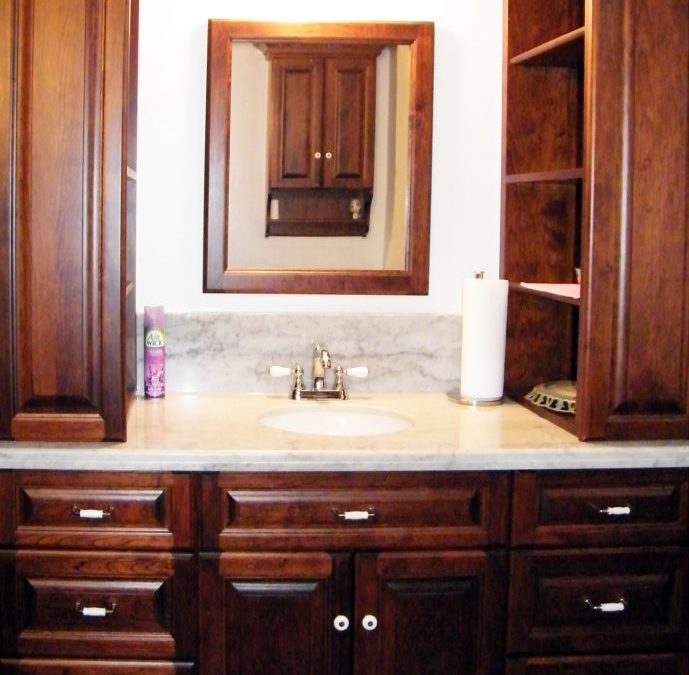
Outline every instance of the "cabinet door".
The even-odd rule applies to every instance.
[[[270,188],[303,188],[320,187],[323,156],[322,139],[323,71],[322,59],[304,58],[277,58],[271,61],[269,125],[269,166]]]
[[[344,675],[350,672],[351,629],[338,620],[335,629],[335,619],[340,616],[350,620],[351,573],[349,556],[334,556],[321,552],[300,554],[276,553],[238,553],[201,556],[200,571],[201,642],[200,647],[200,671],[207,675]]]
[[[26,440],[80,440],[125,439],[126,393],[123,341],[125,285],[122,281],[125,258],[123,224],[127,192],[122,179],[126,171],[127,81],[131,74],[127,65],[130,0],[64,0],[60,2],[1,2],[0,12],[0,269],[0,436]],[[129,320],[133,319],[134,304],[130,301]]]
[[[375,132],[375,86],[376,66],[374,57],[346,57],[325,60],[325,85],[323,186],[339,188],[373,188],[373,177]]]
[[[590,214],[589,227],[583,231],[582,256],[590,261],[590,280],[581,304],[585,339],[580,340],[577,415],[585,438],[686,438],[689,434],[689,391],[687,387],[689,355],[689,188],[689,0],[637,0],[633,2],[598,0],[591,3],[591,90],[589,105],[590,156],[586,159],[593,177],[584,194],[584,213]]]
[[[436,552],[360,554],[356,562],[355,641],[355,675],[486,675],[502,672],[502,642],[505,599],[505,559],[502,553],[436,551]]]

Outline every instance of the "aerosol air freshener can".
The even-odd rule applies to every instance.
[[[164,306],[144,306],[144,392],[146,398],[160,398],[165,396],[165,348],[166,340],[164,326]]]

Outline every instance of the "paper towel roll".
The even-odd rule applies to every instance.
[[[508,285],[506,280],[489,280],[481,278],[464,279],[462,297],[463,307],[460,396],[477,402],[498,400],[503,396]]]

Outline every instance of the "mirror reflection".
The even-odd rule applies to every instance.
[[[408,45],[333,47],[329,45],[309,45],[306,49],[291,42],[264,44],[236,42],[233,46],[231,79],[230,164],[229,187],[231,223],[227,244],[229,269],[330,269],[401,270],[405,269],[409,85],[409,49]]]

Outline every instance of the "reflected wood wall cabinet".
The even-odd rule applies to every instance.
[[[689,430],[689,0],[505,0],[503,175],[501,272],[510,282],[505,390],[518,399],[540,382],[564,379],[577,380],[577,416],[540,412],[584,439],[688,438]],[[575,266],[582,270],[581,300],[526,290],[519,282],[573,283]]]
[[[278,44],[258,45],[270,63],[268,138],[268,183],[269,187],[266,235],[309,236],[352,236],[368,234],[369,209],[373,194],[376,85],[376,58],[384,45],[335,45],[326,43],[310,45]],[[274,199],[279,205],[279,216],[274,218],[270,211]],[[354,219],[350,207],[354,198],[360,206]]]
[[[0,437],[36,440],[80,440],[125,439],[127,403],[136,385],[134,230],[136,195],[136,112],[138,0],[1,0],[0,5],[0,313]]]
[[[269,184],[270,188],[373,188],[373,175],[375,120],[375,58],[383,46],[355,46],[343,47],[308,45],[287,47],[266,45],[262,50],[270,61],[269,132],[268,152]]]

